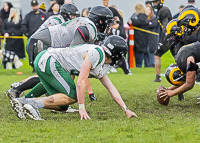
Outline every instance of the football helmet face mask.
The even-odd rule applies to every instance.
[[[67,21],[72,19],[71,16],[71,15],[75,15],[79,14],[79,12],[76,6],[72,4],[63,4],[60,9],[60,13],[66,22]]]
[[[179,67],[173,64],[169,64],[171,65],[166,69],[165,74],[165,76],[169,83],[171,83],[173,85],[179,86],[183,84],[185,81],[185,74],[183,74],[183,72],[178,68]]]
[[[104,6],[96,6],[92,8],[89,12],[88,18],[92,21],[93,21],[95,25],[98,29],[99,31],[103,33],[107,27],[108,28],[109,28],[111,23],[113,23],[113,15],[112,11],[108,8]]]
[[[105,40],[103,44],[102,45],[102,46],[104,50],[112,59],[112,63],[109,65],[113,65],[116,64],[117,61],[121,59],[121,58],[126,56],[128,48],[127,43],[122,37],[114,35],[113,35],[111,36],[110,36],[106,39]]]
[[[175,46],[175,44],[179,42],[181,40],[186,37],[186,34],[184,32],[184,26],[178,27],[177,24],[177,19],[174,19],[170,21],[166,27],[166,29],[167,41],[170,46],[171,47]]]
[[[188,35],[192,35],[190,34],[195,31],[200,25],[200,14],[199,10],[194,6],[190,5],[188,6],[183,8],[182,12],[179,15],[177,22],[177,24],[179,27],[184,26],[185,33],[186,31]]]

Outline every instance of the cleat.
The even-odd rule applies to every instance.
[[[21,119],[26,119],[25,115],[25,111],[23,110],[23,106],[24,104],[20,102],[21,101],[15,98],[10,101],[12,108],[16,113],[17,117]]]
[[[56,114],[59,113],[69,113],[78,112],[80,110],[74,109],[73,108],[69,106],[67,110],[59,111],[55,110],[51,110],[51,112]]]
[[[31,118],[35,120],[44,120],[42,119],[40,114],[36,103],[35,102],[31,102],[27,104],[25,104],[23,108],[26,114]]]
[[[112,67],[110,68],[110,72],[115,73],[117,72],[116,68]]]
[[[15,82],[11,84],[11,88],[14,88],[19,86],[23,83],[19,82]]]
[[[183,94],[179,94],[178,97],[178,99],[179,101],[184,100],[184,95]]]
[[[160,75],[156,75],[156,79],[152,82],[161,82],[161,78]]]
[[[78,112],[80,110],[74,109],[73,108],[69,106],[67,110],[65,111],[68,113]]]
[[[6,96],[8,96],[10,99],[11,100],[14,98],[19,97],[19,96],[21,92],[20,93],[16,90],[12,88],[11,88],[5,92]]]
[[[95,95],[93,94],[95,93],[93,93],[89,95],[90,100],[92,101],[96,101],[97,99]]]

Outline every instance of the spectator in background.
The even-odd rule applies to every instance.
[[[151,2],[150,1],[146,1],[145,4],[146,6],[150,6],[151,8]]]
[[[42,2],[39,7],[40,10],[46,13],[46,7],[44,2]]]
[[[36,30],[37,32],[37,30],[43,23],[48,17],[47,14],[41,11],[39,11],[38,3],[37,0],[33,0],[31,1],[32,11],[28,13],[25,17],[22,22],[21,29],[23,33],[24,34],[29,38]]]
[[[19,61],[19,58],[24,58],[25,56],[23,39],[18,39],[8,38],[6,37],[13,36],[22,36],[21,27],[21,21],[19,10],[15,8],[11,8],[10,11],[9,18],[5,19],[2,26],[2,32],[7,39],[6,40],[5,51],[3,55],[4,55],[4,61],[3,59],[4,68],[10,69],[12,68],[11,63],[14,63],[15,68],[18,68],[23,65],[21,61]]]
[[[147,46],[149,61],[148,67],[153,67],[155,66],[154,53],[158,44],[158,35],[153,34],[149,33],[147,33],[148,43],[147,41]],[[157,33],[158,31],[158,21],[156,17],[154,15],[153,10],[151,6],[147,5],[146,8],[147,21],[147,25],[146,29],[150,31],[155,32]]]
[[[89,12],[88,8],[84,8],[81,15],[83,17],[87,17],[89,13]]]
[[[179,12],[173,16],[173,19],[179,18],[178,17],[180,13],[184,7],[184,5],[180,5],[179,8]]]
[[[4,5],[4,7],[2,8],[0,16],[1,16],[2,22],[7,18],[9,17],[10,11],[10,9],[14,6],[9,2],[5,2]]]
[[[57,2],[53,4],[52,3],[52,7],[51,5],[52,12],[50,12],[49,11],[48,16],[57,15],[59,14],[60,6]]]
[[[108,6],[109,0],[102,0],[104,6],[109,8],[112,12],[113,13],[113,17],[117,16],[118,17],[120,21],[119,22],[119,27],[121,35],[125,35],[126,33],[125,34],[125,29],[123,25],[123,18],[122,17],[117,10],[118,9],[116,9],[112,7],[110,7]],[[127,62],[123,60],[127,60],[126,59],[122,59],[121,63],[122,61],[122,63],[127,65],[124,66],[123,64],[123,66],[128,68],[129,66]],[[129,72],[125,72],[125,74],[133,75],[132,74],[129,69]],[[115,72],[118,72],[116,71],[112,70]]]
[[[116,9],[118,8],[114,5],[110,6],[114,8],[115,8],[121,16],[123,18],[124,18],[124,14],[122,10]]]
[[[125,39],[126,39],[126,37],[125,33],[121,33],[121,27],[119,25],[120,20],[116,15],[114,18],[114,22],[115,23],[111,24],[111,28],[108,34],[109,36],[112,35],[116,35],[121,37]],[[112,72],[117,72],[117,70],[115,68],[116,67],[118,67],[122,68],[125,74],[132,75],[132,74],[129,68],[128,63],[125,56],[124,58],[123,56],[123,59],[120,59],[116,65],[115,66],[115,67],[114,67],[112,66],[110,70]]]
[[[64,0],[56,0],[56,1],[60,6],[64,4]]]
[[[116,35],[120,36],[125,39],[126,39],[126,37],[125,33],[121,33],[121,28],[120,30],[121,27],[119,25],[120,20],[119,17],[115,16],[114,17],[114,22],[115,23],[111,24],[110,34],[109,32],[108,35]]]
[[[2,22],[3,24],[1,17],[0,18],[0,37],[2,34]],[[0,41],[0,46],[1,44],[1,39]]]
[[[118,16],[120,20],[120,21],[119,25],[122,26],[123,26],[123,19],[119,13],[115,8],[111,7],[108,6],[109,0],[102,0],[104,6],[107,7],[113,12],[113,16]],[[125,33],[125,30],[124,31]]]
[[[145,53],[147,53],[147,36],[146,32],[145,32],[135,29],[134,32],[134,45],[135,55],[136,67],[137,67],[141,68],[143,63],[143,59],[145,62],[145,66],[149,66],[147,64],[149,61],[148,62],[146,57],[145,59]],[[136,12],[132,15],[128,23],[133,25],[134,26],[142,29],[146,29],[147,24],[146,23],[147,17],[145,8],[142,3],[137,3],[135,7]]]
[[[52,12],[51,6],[57,1],[55,0],[51,0],[50,3],[50,7],[47,12],[47,13]]]
[[[195,5],[195,0],[188,0],[188,6],[190,4]]]
[[[166,37],[165,32],[166,34],[166,27],[168,23],[172,18],[171,12],[169,8],[165,6],[163,6],[164,1],[162,0],[152,0],[152,9],[153,7],[154,11],[157,11],[156,18],[158,19],[159,27],[159,43],[156,50],[154,54],[155,62],[155,67],[156,77],[154,81],[155,82],[161,82],[161,75],[160,77],[161,69],[161,59],[162,55],[164,55],[169,49],[169,45],[167,44]]]
[[[73,4],[73,0],[64,0],[64,3],[67,4]]]

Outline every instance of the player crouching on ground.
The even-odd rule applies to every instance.
[[[103,45],[101,46],[90,44],[79,45],[74,47],[60,48],[50,48],[46,51],[41,52],[36,58],[34,62],[34,66],[37,73],[41,81],[48,92],[51,96],[47,97],[35,98],[23,98],[13,99],[13,108],[17,113],[18,118],[25,118],[24,114],[26,114],[30,117],[36,120],[41,120],[41,116],[38,109],[41,108],[60,110],[66,108],[70,105],[78,102],[79,106],[79,112],[81,119],[91,119],[87,113],[84,105],[85,91],[85,87],[86,81],[88,77],[95,77],[101,81],[117,104],[124,110],[127,117],[138,117],[135,113],[128,109],[122,99],[119,93],[106,74],[110,68],[110,66],[127,54],[127,46],[126,41],[122,38],[118,36],[109,36],[105,41]],[[79,74],[76,86],[71,76],[74,73]]]
[[[177,54],[175,58],[177,65],[178,66],[170,66],[166,71],[166,77],[169,82],[175,86],[173,86],[167,89],[163,89],[163,93],[160,93],[160,98],[166,97],[164,98],[166,99],[169,97],[183,93],[193,88],[193,87],[195,83],[195,78],[197,74],[198,67],[197,63],[199,63],[200,61],[200,55],[199,57],[200,51],[200,42],[195,42],[195,43],[187,45],[181,47]],[[179,15],[177,22],[177,26],[180,27],[184,26],[184,33],[186,33],[191,36],[191,33],[197,33],[197,40],[199,41],[199,35],[200,15],[199,11],[196,7],[189,5],[182,10],[182,11]]]
[[[188,45],[182,47],[179,51],[177,55],[176,60],[177,66],[170,66],[166,71],[166,78],[167,78],[169,82],[173,84],[174,85],[166,89],[163,89],[161,93],[159,94],[161,99],[162,98],[165,97],[165,99],[185,92],[193,88],[193,87],[195,83],[195,77],[197,73],[198,68],[199,68],[197,64],[196,63],[200,62],[200,44],[199,42],[195,42],[195,43]]]

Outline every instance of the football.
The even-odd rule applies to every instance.
[[[169,104],[170,98],[169,96],[165,101],[163,100],[167,97],[160,98],[160,95],[159,94],[163,92],[162,89],[167,89],[161,85],[162,86],[159,86],[156,92],[157,97],[157,101],[162,105],[168,106],[167,105]]]

